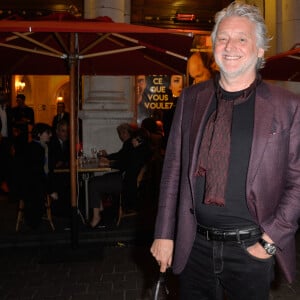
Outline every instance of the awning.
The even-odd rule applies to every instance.
[[[92,21],[0,21],[0,73],[5,74],[69,74],[68,66],[71,60],[76,60],[80,68],[80,74],[99,75],[172,74],[186,74],[186,62],[189,56],[193,38],[193,34],[188,34],[173,30],[119,23]],[[75,51],[73,54],[70,48],[70,34],[75,36]]]

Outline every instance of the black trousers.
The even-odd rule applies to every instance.
[[[269,289],[274,276],[274,258],[264,259],[257,258],[249,254],[246,248],[255,243],[259,237],[255,237],[250,239],[239,242],[225,241],[208,241],[197,232],[195,241],[189,258],[186,266],[180,276],[180,299],[185,300],[265,300],[269,299]]]
[[[11,161],[12,159],[10,154],[11,148],[11,143],[9,139],[7,138],[4,138],[0,139],[0,183],[3,181],[7,181],[11,178],[9,178],[10,172],[10,167]]]
[[[101,176],[96,176],[90,179],[89,182],[89,196],[90,206],[93,208],[99,208],[100,206],[101,201],[106,194],[116,195],[117,196],[121,193],[122,189],[122,175],[118,172],[114,173],[108,173]]]

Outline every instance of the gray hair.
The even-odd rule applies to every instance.
[[[130,135],[131,137],[133,130],[129,123],[123,123],[117,126],[117,132],[120,133],[122,131],[127,131]]]
[[[267,36],[267,30],[266,26],[265,21],[258,7],[240,2],[236,1],[230,4],[229,6],[218,12],[215,16],[215,24],[211,36],[213,47],[214,48],[216,40],[217,31],[221,22],[224,18],[232,16],[236,16],[245,17],[255,24],[256,32],[256,46],[265,50],[266,51],[269,47],[269,42],[271,38]],[[257,65],[257,69],[262,69],[265,63],[265,59],[263,57],[258,59]]]

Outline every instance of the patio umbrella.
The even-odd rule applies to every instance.
[[[289,50],[270,57],[266,59],[266,63],[265,67],[261,71],[262,77],[268,80],[289,81],[293,81],[300,82],[300,43],[297,43]]]
[[[78,97],[77,83],[79,75],[100,75],[173,74],[186,74],[186,63],[194,36],[176,31],[152,27],[139,26],[123,23],[88,21],[55,21],[51,20],[36,21],[2,20],[0,24],[0,74],[6,75],[13,74],[51,74],[55,75],[64,74],[70,75],[70,142],[71,146],[70,160],[71,193],[72,217],[72,244],[76,245],[78,240],[77,219],[77,208],[76,179],[77,169],[75,152],[76,138],[76,104]]]
[[[193,38],[191,34],[185,34],[172,30],[121,23],[89,21],[0,21],[0,53],[1,57],[0,70],[1,74],[38,74],[69,74],[68,66],[71,60],[75,60],[79,65],[81,75],[130,75],[143,74],[147,75],[158,74],[186,74],[186,63]],[[70,42],[72,33],[74,37],[74,53],[71,53]]]

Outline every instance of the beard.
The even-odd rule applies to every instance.
[[[219,66],[220,71],[225,77],[230,78],[236,78],[247,73],[247,72],[256,70],[256,66],[258,61],[258,57],[255,55],[251,56],[248,60],[243,62],[239,65],[237,65],[234,67],[229,66],[231,67],[225,66],[227,65],[223,63],[223,60],[219,60],[218,57],[215,57],[216,64]]]

